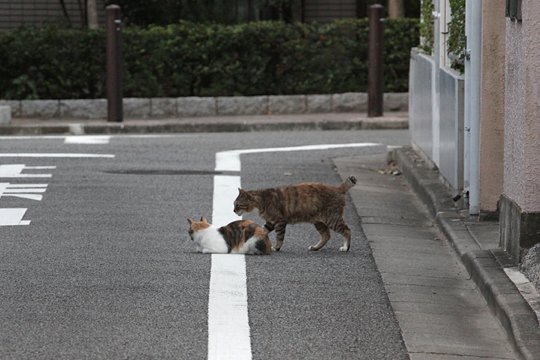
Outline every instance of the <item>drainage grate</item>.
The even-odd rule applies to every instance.
[[[204,170],[195,170],[173,169],[115,169],[113,170],[107,170],[103,172],[111,174],[138,175],[219,175],[224,173],[220,171]]]

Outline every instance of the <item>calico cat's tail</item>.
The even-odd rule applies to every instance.
[[[338,187],[338,191],[342,193],[344,193],[354,186],[357,182],[357,180],[354,176],[350,176],[339,186]]]

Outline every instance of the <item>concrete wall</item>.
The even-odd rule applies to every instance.
[[[505,0],[491,0],[483,2],[482,17],[482,53],[481,64],[482,68],[480,98],[480,159],[479,163],[480,199],[480,213],[493,213],[497,211],[497,205],[503,189],[504,127],[504,103],[505,37]]]
[[[428,158],[432,159],[433,151],[433,97],[434,77],[435,71],[438,71],[432,57],[424,54],[412,48],[410,62],[409,91],[409,127],[412,141],[416,148],[420,149]]]
[[[414,48],[411,52],[409,86],[409,126],[412,142],[415,149],[421,151],[433,164],[437,166],[444,181],[454,194],[462,193],[463,187],[463,121],[464,83],[463,76],[450,69],[438,67],[434,57],[423,54]],[[439,126],[435,122],[435,118],[439,118]]]
[[[443,67],[439,71],[440,105],[439,107],[440,117],[439,169],[440,173],[451,188],[453,195],[462,193],[464,185],[464,176],[463,172],[464,168],[464,78],[454,71]]]

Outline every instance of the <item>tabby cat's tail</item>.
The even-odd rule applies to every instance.
[[[353,176],[349,176],[338,188],[339,192],[344,193],[354,186],[357,182],[357,179]]]

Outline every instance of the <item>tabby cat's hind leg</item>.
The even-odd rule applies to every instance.
[[[331,229],[340,234],[344,237],[344,241],[343,246],[338,249],[341,251],[349,251],[351,242],[351,233],[350,228],[345,224],[346,223],[342,220],[331,226]]]
[[[286,226],[286,222],[278,222],[275,224],[276,238],[276,243],[274,247],[274,251],[279,251],[283,244],[285,233]]]
[[[327,225],[321,222],[316,222],[314,224],[317,230],[320,234],[321,238],[317,244],[309,247],[308,249],[311,251],[316,251],[323,247],[328,241],[330,238],[330,231]]]

